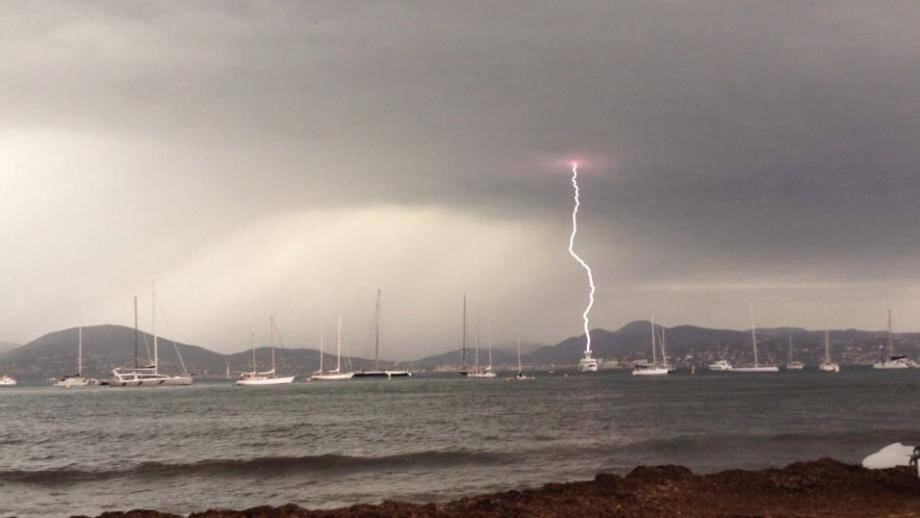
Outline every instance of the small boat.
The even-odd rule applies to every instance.
[[[840,371],[840,365],[832,361],[830,357],[829,346],[830,348],[829,330],[825,329],[824,346],[824,358],[819,365],[819,369],[824,372],[837,373]]]
[[[53,387],[64,388],[75,388],[92,386],[98,384],[98,380],[82,376],[82,352],[83,336],[82,327],[78,327],[78,350],[77,373],[71,376],[67,376],[57,379],[53,383]]]
[[[343,372],[341,368],[342,325],[341,316],[338,317],[337,346],[337,366],[335,370],[324,372],[322,365],[324,353],[322,339],[321,343],[320,359],[321,363],[320,370],[311,375],[310,381],[339,381],[352,379],[354,376],[354,372]]]
[[[127,367],[118,367],[112,370],[113,377],[99,384],[113,387],[137,387],[146,386],[150,387],[173,386],[187,386],[193,384],[193,377],[187,374],[170,376],[159,372],[158,349],[158,337],[156,329],[156,293],[153,292],[153,362],[142,367],[138,366],[138,336],[137,297],[134,298],[134,315],[135,319],[134,342],[135,364],[133,368]],[[181,354],[176,345],[176,354],[183,365]]]
[[[793,360],[793,349],[791,337],[791,332],[787,334],[787,341],[788,345],[787,352],[787,359],[786,370],[803,370],[806,365],[802,362]]]
[[[506,379],[511,380],[515,380],[519,381],[528,380],[532,380],[536,377],[531,375],[532,376],[525,375],[522,369],[521,358],[520,340],[519,336],[516,340],[517,344],[518,372],[512,377]]]
[[[756,335],[756,327],[754,323],[753,311],[751,308],[751,326],[754,363],[752,366],[738,367],[733,367],[732,372],[745,373],[772,373],[779,372],[779,367],[771,365],[760,365],[758,359],[758,353]]]
[[[484,370],[480,365],[479,359],[480,341],[480,332],[479,319],[477,315],[476,337],[475,360],[475,365],[472,371],[469,371],[467,377],[471,378],[488,379],[496,378],[497,374],[493,371],[492,362],[492,338],[491,321],[488,322],[488,336],[489,358],[489,365]]]
[[[667,375],[669,372],[665,357],[663,364],[659,364],[657,358],[657,352],[656,337],[657,333],[654,322],[653,315],[650,320],[651,324],[651,340],[652,360],[651,364],[646,361],[635,364],[631,375],[640,376],[658,376]]]
[[[274,317],[270,317],[270,343],[272,366],[271,370],[260,372],[257,370],[257,366],[255,344],[255,334],[252,335],[252,350],[253,370],[242,374],[239,380],[236,381],[235,385],[240,386],[260,386],[289,384],[294,381],[296,376],[278,377],[276,373],[276,365],[274,339],[275,329]]]
[[[0,378],[0,387],[11,387],[17,385],[17,381],[13,378],[7,375],[2,375]]]
[[[381,294],[382,290],[377,289],[377,300],[375,310],[375,314],[372,329],[375,344],[375,368],[371,370],[360,370],[353,373],[353,378],[385,378],[390,379],[394,377],[411,377],[412,373],[404,369],[380,369],[379,364],[380,330]]]
[[[897,370],[911,368],[911,362],[906,356],[894,354],[892,336],[891,311],[889,308],[888,315],[888,322],[887,343],[888,357],[883,359],[879,362],[873,364],[873,368],[877,370]]]
[[[732,371],[733,367],[728,361],[724,360],[719,360],[708,365],[709,371],[715,371],[719,372]]]

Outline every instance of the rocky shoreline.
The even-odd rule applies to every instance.
[[[767,469],[754,471],[732,470],[706,475],[698,475],[681,466],[638,467],[624,477],[611,474],[600,474],[591,481],[546,484],[542,488],[468,497],[442,504],[416,504],[389,501],[372,505],[365,504],[331,510],[310,510],[291,504],[278,507],[262,506],[239,511],[215,509],[188,515],[195,518],[280,517],[492,517],[525,516],[549,517],[578,516],[637,517],[656,516],[920,516],[920,479],[906,467],[883,470],[870,470],[829,459],[796,463],[781,469]],[[125,512],[108,512],[99,516],[107,518],[161,518],[178,516],[149,510],[133,510]]]

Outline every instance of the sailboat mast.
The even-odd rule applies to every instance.
[[[892,323],[891,308],[888,311],[888,333],[887,331],[888,352],[889,358],[894,356],[893,344],[892,335]]]
[[[487,321],[488,333],[489,360],[488,370],[491,371],[493,366],[492,345],[492,332],[491,321],[490,317]]]
[[[480,320],[477,312],[476,321],[476,335],[475,358],[475,365],[477,372],[479,369],[479,360],[480,338]]]
[[[156,324],[156,292],[157,291],[153,290],[152,295],[152,320],[153,334],[154,356],[154,373],[158,373],[158,340]]]
[[[320,348],[320,363],[319,372],[322,373],[324,372],[324,331],[321,331]]]
[[[134,368],[137,369],[138,367],[138,310],[137,297],[135,296],[133,300],[134,304]]]
[[[825,362],[829,363],[830,361],[829,350],[829,330],[826,324],[824,341],[825,357]]]
[[[379,352],[380,330],[380,323],[381,301],[381,292],[382,290],[378,288],[377,293],[377,297],[375,313],[375,370],[379,370]]]
[[[273,341],[275,325],[274,324],[274,317],[270,315],[270,334],[269,336],[271,353],[272,367],[272,372],[274,372],[276,367],[275,354],[274,341]]]
[[[464,294],[463,299],[462,329],[462,345],[461,350],[462,370],[466,372],[466,335],[467,313],[466,298],[466,294]]]
[[[759,366],[758,361],[758,356],[756,336],[756,327],[754,321],[753,311],[750,307],[751,330],[752,334],[752,339],[754,359],[754,365],[755,367]]]
[[[793,360],[793,356],[791,336],[791,332],[787,332],[787,364],[791,364]]]
[[[253,366],[252,371],[254,375],[257,371],[256,352],[255,332],[251,333],[251,342],[252,362]]]
[[[78,363],[77,376],[82,376],[82,354],[83,336],[82,325],[78,329]]]
[[[656,334],[653,314],[650,318],[651,330],[651,345],[653,356],[653,364],[657,364],[656,340]]]
[[[522,374],[521,352],[520,341],[520,337],[516,337],[517,348],[518,370],[518,374]]]
[[[341,366],[341,353],[342,331],[342,319],[339,315],[337,323],[337,363],[336,372],[340,372]]]
[[[666,350],[666,330],[664,327],[660,327],[661,334],[660,337],[660,346],[662,354],[662,360],[664,365],[667,366],[668,362]]]

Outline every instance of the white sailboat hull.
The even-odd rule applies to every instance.
[[[112,387],[150,387],[173,386],[188,386],[193,384],[193,378],[189,375],[181,375],[171,376],[162,374],[141,372],[136,373],[130,372],[116,372],[114,378],[103,383]]]
[[[99,383],[96,379],[79,376],[69,376],[69,377],[55,381],[52,386],[59,388],[75,388],[93,386],[97,385]]]
[[[16,386],[18,382],[14,379],[8,376],[0,376],[0,387],[9,387]]]
[[[779,367],[775,366],[757,366],[753,367],[735,367],[730,371],[740,373],[772,373],[779,372]]]
[[[288,377],[268,377],[250,378],[237,380],[235,384],[238,386],[261,386],[274,385],[291,384],[295,378],[293,375]]]
[[[831,362],[823,362],[819,365],[819,369],[824,372],[837,373],[840,371],[840,367],[837,363]]]
[[[908,369],[910,366],[908,362],[901,359],[897,360],[890,360],[882,362],[875,363],[873,366],[874,369],[879,370],[891,370]]]
[[[324,374],[315,374],[310,377],[310,381],[339,381],[352,379],[354,377],[354,373],[328,373]]]
[[[471,372],[467,374],[467,377],[472,378],[496,378],[497,374],[492,371],[484,371],[480,372]]]
[[[632,375],[637,376],[659,376],[668,375],[669,371],[667,367],[639,367],[641,368],[636,368],[632,371]]]

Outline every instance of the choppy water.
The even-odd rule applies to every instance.
[[[639,464],[680,463],[704,472],[728,468],[759,468],[826,456],[857,463],[867,454],[895,440],[920,437],[920,370],[880,372],[850,369],[836,375],[806,372],[759,375],[722,374],[674,375],[659,379],[638,379],[622,372],[565,377],[545,375],[531,382],[456,379],[452,377],[298,384],[271,388],[239,388],[226,384],[200,384],[186,388],[60,390],[48,387],[0,389],[0,513],[24,516],[57,515],[143,507],[183,513],[215,507],[237,508],[290,502],[322,508],[387,499],[434,501],[549,482],[592,478],[599,471],[624,472]]]

